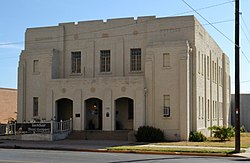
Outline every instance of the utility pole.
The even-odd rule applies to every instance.
[[[239,13],[240,15],[239,8],[239,0],[235,0],[235,152],[239,153],[240,151],[240,64],[239,47],[240,49],[239,42],[239,23],[240,25],[239,18]]]

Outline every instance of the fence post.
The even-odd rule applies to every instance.
[[[72,118],[70,118],[70,131],[72,131]]]
[[[62,123],[64,121],[60,120],[60,130],[62,133],[62,126],[63,128]]]
[[[14,133],[16,136],[17,131],[16,130],[16,121],[14,124]]]
[[[53,120],[51,120],[51,134],[53,134],[53,126],[54,128],[53,124]]]

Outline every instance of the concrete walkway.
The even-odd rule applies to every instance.
[[[127,145],[136,145],[136,144],[125,141],[102,140],[71,140],[65,139],[67,140],[53,141],[31,141],[9,140],[0,140],[0,148],[17,149],[34,149],[55,150],[61,150],[78,151],[107,152],[106,148],[109,147]],[[212,149],[235,149],[233,148],[209,147],[187,146],[168,146],[152,144],[147,144],[145,145],[138,145],[136,146],[147,147],[169,148],[196,148],[205,149],[203,148]],[[250,148],[248,149],[247,149],[245,153],[234,154],[231,156],[250,158]],[[172,152],[168,152],[168,154],[179,154],[181,153]],[[159,152],[150,152],[151,154],[153,153],[157,154]],[[213,154],[212,154],[211,156],[217,156]],[[206,156],[210,156],[208,155],[206,154]],[[203,154],[198,154],[201,155]]]

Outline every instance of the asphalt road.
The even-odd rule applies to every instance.
[[[132,162],[151,163],[163,162],[172,163],[227,163],[234,162],[232,163],[243,162],[250,162],[250,159],[243,158],[221,157],[203,157],[199,156],[199,157],[175,155],[174,156],[168,155],[133,154],[113,153],[106,153],[84,152],[61,151],[43,150],[35,150],[13,149],[0,149],[0,163],[134,163]]]

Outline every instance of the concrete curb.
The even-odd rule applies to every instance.
[[[37,147],[13,145],[9,146],[7,145],[5,146],[1,146],[0,149],[25,149],[44,150],[52,150],[65,151],[69,151],[88,152],[94,152],[113,153],[125,153],[144,154],[150,154],[169,155],[180,155],[191,156],[195,156],[214,157],[237,157],[244,158],[244,156],[242,156],[231,154],[210,153],[204,153],[186,152],[166,152],[148,151],[142,151],[124,150],[117,150],[99,149],[82,149],[76,148],[58,147]]]

